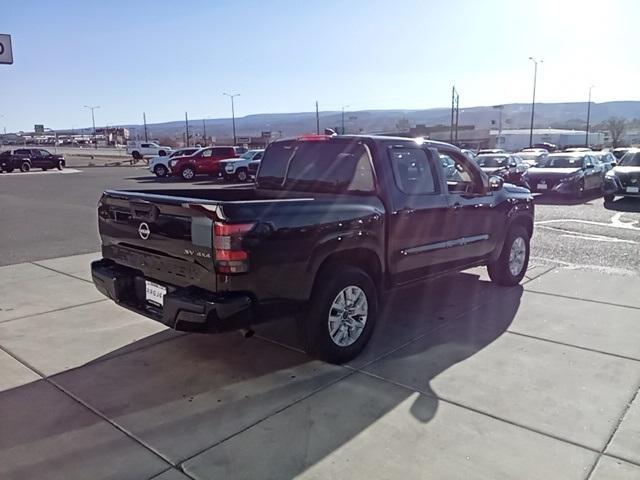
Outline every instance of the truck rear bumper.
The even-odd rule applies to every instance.
[[[249,327],[254,319],[254,311],[252,299],[248,295],[240,294],[231,294],[217,295],[197,287],[181,288],[165,285],[168,292],[164,295],[162,307],[150,304],[145,298],[145,278],[140,271],[123,266],[107,259],[102,259],[91,263],[92,279],[97,289],[106,296],[125,308],[157,321],[173,329],[184,331],[219,332]]]

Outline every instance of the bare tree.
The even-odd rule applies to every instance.
[[[626,130],[627,123],[625,119],[616,117],[612,117],[604,122],[605,128],[610,132],[612,144],[613,148],[620,146],[622,138]]]

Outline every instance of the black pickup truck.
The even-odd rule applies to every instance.
[[[23,172],[27,172],[32,168],[40,168],[45,171],[49,169],[56,168],[61,171],[65,165],[65,160],[63,155],[53,154],[44,149],[36,148],[21,148],[17,149],[0,152],[0,170],[10,173],[16,168]]]
[[[257,174],[256,186],[198,189],[121,191],[105,191],[99,203],[98,212],[103,259],[92,263],[93,282],[100,291],[123,306],[180,330],[213,332],[248,328],[261,321],[296,314],[310,353],[336,364],[354,358],[364,347],[372,334],[381,303],[390,289],[447,272],[487,264],[491,279],[501,285],[516,285],[523,277],[528,266],[529,242],[533,232],[534,204],[529,191],[486,175],[456,147],[444,143],[377,136],[310,136],[274,142],[267,148]],[[456,164],[446,173],[438,155],[447,154]]]

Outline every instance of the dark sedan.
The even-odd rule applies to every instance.
[[[551,153],[545,161],[528,170],[527,177],[532,192],[545,193],[555,193],[581,197],[586,191],[601,190],[604,176],[604,166],[593,156],[586,152]]]
[[[488,176],[496,175],[502,177],[505,182],[524,187],[529,189],[529,185],[526,179],[526,174],[528,166],[520,156],[511,154],[480,154],[474,159],[477,164]]]
[[[640,197],[640,149],[634,149],[628,151],[620,160],[617,166],[607,172],[604,183],[604,198],[605,202],[613,201],[616,195],[635,197]]]

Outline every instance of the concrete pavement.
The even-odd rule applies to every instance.
[[[386,306],[370,345],[361,356],[346,366],[326,365],[301,353],[293,325],[287,321],[259,326],[256,337],[246,340],[235,332],[214,336],[178,333],[116,306],[99,295],[91,286],[88,266],[95,253],[0,267],[0,478],[108,479],[335,478],[638,479],[640,474],[640,304],[636,294],[638,278],[537,263],[521,286],[503,289],[488,282],[484,269],[475,269],[394,292]]]

